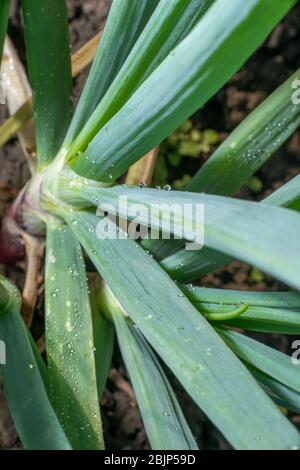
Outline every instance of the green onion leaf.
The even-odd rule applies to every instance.
[[[214,332],[211,326],[194,308],[179,289],[157,263],[146,254],[142,248],[132,240],[98,240],[97,235],[97,224],[100,218],[88,213],[64,210],[61,206],[61,214],[67,219],[76,235],[80,240],[89,256],[124,309],[145,337],[175,374],[192,397],[235,447],[241,449],[278,449],[291,448],[300,444],[299,435],[262,391],[246,370]],[[147,278],[143,275],[147,269]]]
[[[31,346],[28,333],[20,314],[21,301],[16,289],[1,277],[0,282],[0,337],[6,344],[6,364],[1,365],[1,374],[3,379],[6,398],[18,433],[25,448],[29,450],[70,450],[71,446],[50,403],[35,355]]]
[[[252,264],[296,289],[300,289],[299,273],[300,269],[300,259],[293,254],[300,251],[300,218],[298,213],[289,209],[273,207],[266,204],[209,195],[184,192],[165,191],[117,186],[110,188],[103,188],[99,184],[85,180],[85,184],[77,187],[76,181],[61,184],[62,197],[70,201],[85,201],[96,206],[101,203],[108,205],[108,212],[112,211],[120,217],[127,217],[144,226],[149,226],[151,219],[151,228],[160,232],[167,222],[171,234],[179,238],[194,242],[197,231],[201,229],[204,234],[205,246]],[[195,208],[197,204],[202,204],[205,212],[204,221],[200,228],[196,226],[195,210],[184,212],[183,207],[191,207]],[[138,214],[128,214],[128,208],[143,201],[143,210]],[[182,250],[189,253],[197,270],[197,262],[202,250]],[[164,269],[169,270],[167,265],[163,262]]]
[[[113,0],[111,8],[99,46],[94,60],[93,65],[76,110],[69,130],[66,139],[65,145],[69,146],[81,130],[110,86],[127,57],[154,10],[159,2],[159,0]]]
[[[65,0],[22,0],[24,16],[26,45],[30,82],[33,93],[33,102],[36,130],[38,158],[39,165],[51,161],[57,153],[65,136],[71,117],[71,107],[72,85],[67,12]]]
[[[227,344],[234,352],[241,359],[247,362],[295,391],[300,392],[300,372],[297,366],[293,363],[292,358],[253,339],[239,333],[223,329],[218,328],[217,331]]]
[[[50,397],[59,418],[71,442],[74,449],[103,449],[103,441],[97,391],[94,354],[92,319],[87,286],[85,266],[80,246],[69,227],[48,225],[47,230],[46,287],[46,338],[49,378]]]
[[[101,288],[101,282],[98,277],[93,279],[90,284],[91,290],[90,297],[93,319],[93,331],[95,355],[96,374],[98,395],[100,400],[102,398],[111,365],[114,346],[114,327],[112,322],[107,320],[100,312],[99,302],[98,299]]]
[[[273,28],[297,1],[289,0],[280,3],[276,0],[236,0],[232,2],[216,0],[203,17],[190,33],[167,57],[142,85],[124,106],[95,137],[73,168],[80,174],[104,182],[113,182],[132,164],[164,139],[188,117],[207,102],[242,65]]]
[[[259,370],[249,364],[246,364],[247,368],[256,379],[261,385],[268,395],[280,406],[286,408],[291,411],[298,414],[300,413],[300,394],[288,387],[277,381],[271,377]]]
[[[118,302],[106,286],[102,292],[99,300],[103,308],[114,321],[122,354],[129,373],[138,402],[146,430],[152,449],[157,450],[196,450],[197,446],[183,415],[174,393],[154,353],[140,332],[135,328],[130,320],[125,318],[126,314]]]
[[[101,128],[116,114],[140,85],[165,58],[168,54],[187,34],[203,15],[214,0],[171,0],[161,0],[137,41],[123,66],[110,87],[104,97],[72,146],[71,152],[71,156],[78,153],[83,151]]]
[[[201,192],[229,196],[234,194],[276,151],[294,132],[300,126],[300,106],[293,104],[291,97],[292,85],[299,73],[300,69],[294,74],[269,97],[249,115],[225,141],[200,169],[190,182],[187,189],[192,192]]]

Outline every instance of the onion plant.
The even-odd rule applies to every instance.
[[[199,170],[184,192],[169,191],[124,185],[120,179],[132,165],[161,142],[214,95],[237,71],[297,2],[290,0],[114,0],[89,76],[74,112],[71,105],[72,82],[66,5],[63,0],[22,0],[29,77],[32,88],[37,150],[37,169],[7,216],[13,222],[2,235],[1,244],[15,248],[8,251],[11,264],[22,256],[18,230],[46,238],[45,299],[46,361],[42,357],[20,315],[21,301],[15,289],[4,279],[0,279],[0,337],[7,347],[7,362],[1,369],[8,403],[22,443],[28,449],[104,449],[99,405],[110,366],[115,335],[130,377],[152,449],[197,449],[197,445],[168,379],[168,367],[193,399],[235,449],[299,449],[300,435],[281,409],[300,412],[300,369],[292,358],[248,337],[247,331],[296,335],[300,330],[300,238],[300,175],[260,203],[233,198],[234,194],[276,151],[300,125],[300,106],[292,102],[293,83],[300,75],[299,69],[244,120]],[[271,293],[206,289],[190,283],[234,259],[245,261],[285,283],[291,291]],[[204,248],[194,251],[185,249],[185,243],[194,241],[195,215],[179,216],[184,204],[204,204]],[[131,221],[162,233],[163,223],[171,219],[173,240],[152,239],[134,240],[125,232]],[[129,205],[141,203],[148,209],[158,207],[149,227],[145,213],[133,218],[118,201],[126,196]],[[97,230],[98,222],[118,215],[118,237],[100,239]],[[0,0],[0,46],[6,33],[9,0]],[[86,261],[97,273],[88,284]],[[108,211],[96,214],[97,207],[104,204]],[[184,225],[189,227],[182,240],[178,239]]]

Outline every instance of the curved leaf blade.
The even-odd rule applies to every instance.
[[[243,360],[247,362],[295,391],[300,392],[300,372],[298,367],[293,363],[292,358],[253,339],[239,333],[223,329],[218,328],[217,331],[231,349]]]
[[[97,388],[98,394],[100,401],[103,394],[111,365],[114,346],[114,338],[115,336],[113,324],[100,314],[100,308],[98,304],[98,298],[99,292],[102,286],[98,275],[96,279],[95,277],[90,284],[91,289],[90,298],[93,320],[93,331],[95,359],[96,372]]]
[[[201,251],[195,252],[189,252],[183,250],[173,253],[169,250],[170,255],[162,260],[161,264],[174,279],[183,282],[189,282],[234,261],[235,259],[218,251],[205,246]],[[286,207],[290,209],[300,210],[300,176],[297,176],[262,201],[262,204],[266,204],[281,207]],[[153,246],[156,250],[156,246],[152,240],[152,244],[147,244],[148,249],[152,252]],[[164,245],[168,250],[166,243],[161,243],[159,248],[162,250]]]
[[[300,69],[294,74],[269,97],[252,112],[230,135],[194,176],[187,188],[191,192],[202,192],[211,194],[229,196],[234,194],[276,151],[293,133],[300,126],[300,107],[292,102],[291,96],[292,92],[292,85],[299,74]]]
[[[170,275],[174,279],[181,282],[190,282],[199,277],[201,277],[217,269],[230,263],[234,258],[212,248],[204,246],[201,251],[188,251],[183,249],[161,260],[161,265]]]
[[[290,181],[282,186],[263,201],[268,204],[273,205],[285,207],[292,209],[300,210],[300,174]]]
[[[40,165],[50,161],[55,157],[65,136],[70,121],[72,108],[71,103],[72,89],[71,62],[69,46],[68,21],[66,5],[66,1],[56,0],[22,0],[24,16],[26,47],[30,81],[33,93],[33,103],[35,119],[38,160]]]
[[[216,151],[196,174],[187,187],[188,191],[203,192],[210,194],[230,195],[237,191],[277,149],[286,141],[299,125],[300,121],[299,107],[293,104],[291,98],[292,85],[299,72],[299,70],[290,78],[245,119],[242,123]],[[202,252],[197,254],[197,267],[194,262],[192,253],[181,252],[175,253],[183,247],[178,245],[177,251],[169,242],[161,241],[145,240],[142,245],[159,259],[168,258],[162,262],[173,277],[185,282],[193,280],[227,264],[232,260],[221,253],[205,247]],[[265,199],[263,203],[300,210],[300,204],[299,175]]]
[[[174,393],[155,355],[139,331],[131,324],[130,320],[126,320],[124,311],[118,302],[106,287],[101,293],[99,300],[103,308],[111,317],[115,325],[122,354],[132,382],[147,433],[152,449],[157,450],[197,450],[197,445],[183,415]]]
[[[49,376],[49,387],[51,401],[70,440],[74,449],[104,449],[96,381],[93,341],[92,319],[87,288],[85,266],[80,246],[70,229],[65,226],[56,227],[48,224],[47,229],[46,286],[46,339]]]
[[[279,3],[275,0],[237,0],[230,2],[216,0],[201,20],[192,31],[172,52],[150,76],[124,106],[95,137],[79,160],[73,167],[81,175],[104,182],[112,182],[121,175],[134,162],[158,144],[200,107],[232,76],[295,3],[295,0],[288,0]]]
[[[87,81],[81,96],[65,141],[65,145],[69,146],[81,130],[91,115],[113,81],[147,22],[160,0],[113,0],[113,1],[106,25]]]
[[[115,79],[76,140],[72,145],[70,157],[82,152],[99,131],[121,108],[139,86],[165,58],[168,54],[199,20],[213,2],[213,0],[161,0],[145,27]]]
[[[66,218],[100,273],[122,306],[128,313],[149,342],[157,351],[179,379],[188,392],[236,448],[267,449],[290,448],[295,445],[299,445],[300,439],[298,434],[256,384],[242,365],[228,350],[204,318],[200,316],[165,272],[137,244],[130,240],[97,240],[96,227],[99,219],[92,214],[82,212],[69,214],[60,207],[60,213]],[[126,275],[118,268],[126,265]],[[147,278],[143,275],[147,265]],[[247,396],[247,406],[243,405]],[[222,368],[218,367],[222,361]],[[151,316],[150,322],[146,319]]]
[[[203,314],[213,311],[217,315],[232,311],[242,304],[248,306],[247,310],[241,315],[233,319],[227,319],[222,323],[229,327],[240,328],[252,331],[288,334],[300,334],[300,309],[299,304],[300,298],[299,294],[290,292],[257,292],[231,291],[216,289],[208,289],[199,287],[182,285],[181,288],[196,308]],[[298,308],[298,311],[292,309]]]
[[[300,394],[279,382],[274,379],[258,369],[257,369],[249,364],[246,364],[248,369],[251,373],[261,385],[268,394],[278,405],[288,409],[289,410],[299,414],[300,412]]]
[[[297,212],[264,204],[211,195],[171,191],[166,192],[152,189],[133,188],[124,186],[116,186],[112,188],[102,188],[99,184],[85,180],[85,184],[78,185],[80,178],[78,183],[72,180],[70,184],[62,181],[61,190],[62,200],[73,201],[86,201],[91,205],[107,204],[108,210],[124,218],[134,219],[135,222],[159,231],[167,222],[170,233],[182,239],[195,242],[196,225],[195,210],[186,213],[182,208],[187,207],[195,208],[197,204],[203,204],[205,213],[203,230],[205,239],[205,246],[249,263],[276,277],[294,288],[300,290],[299,272],[300,268],[300,260],[294,254],[300,251],[300,217]],[[143,209],[139,214],[129,214],[128,208],[142,201]],[[189,251],[197,270],[198,258],[201,254],[201,250]],[[168,270],[166,263],[162,263],[163,268]]]
[[[229,305],[242,303],[250,306],[271,308],[278,309],[300,309],[300,293],[294,292],[258,292],[252,291],[246,292],[246,291],[222,289],[206,288],[190,285],[181,286],[185,293],[193,303],[196,302],[201,302],[214,304]]]
[[[227,319],[223,321],[224,325],[231,328],[239,328],[252,331],[271,333],[279,333],[289,335],[298,335],[300,332],[300,311],[272,309],[261,307],[253,307],[249,306],[243,314],[233,319]],[[231,309],[220,307],[216,309],[214,304],[197,304],[200,312],[202,312],[201,307],[207,310],[208,314],[212,308],[212,311],[216,313],[216,317],[220,313],[221,315],[231,310],[237,306],[231,306]]]
[[[31,450],[70,450],[71,446],[50,403],[40,371],[34,354],[32,350],[27,330],[19,312],[20,302],[16,289],[1,277],[0,282],[0,336],[6,343],[7,363],[1,366],[1,373],[3,378],[5,393],[15,425],[21,440],[25,448]]]
[[[292,84],[299,73],[298,71],[280,87],[243,121],[241,125],[235,130],[200,169],[192,179],[186,190],[193,192],[204,192],[208,194],[231,195],[240,188],[293,133],[300,123],[300,115],[299,106],[295,106],[292,102],[291,97]],[[197,254],[197,267],[193,261],[193,254],[181,252],[177,253],[183,245],[177,242],[178,247],[169,241],[145,240],[142,245],[151,252],[158,259],[168,258],[163,263],[172,276],[182,281],[187,282],[210,272],[229,263],[231,260],[223,254],[205,247],[202,252]],[[263,203],[300,210],[300,204],[299,175],[265,199]]]
[[[300,332],[300,312],[289,311],[285,310],[269,309],[263,307],[259,308],[250,307],[245,314],[241,315],[240,317],[233,320],[228,320],[224,322],[224,325],[235,328],[239,328],[251,331],[271,333],[277,333],[289,335],[298,335]]]

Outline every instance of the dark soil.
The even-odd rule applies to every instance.
[[[300,44],[300,5],[298,5],[274,31],[260,49],[221,91],[201,110],[193,117],[194,124],[200,129],[212,128],[218,131],[222,140],[267,96],[300,66],[299,42]],[[102,402],[102,411],[107,448],[112,449],[147,449],[149,446],[135,398],[118,349],[116,346],[113,361],[113,366]],[[242,198],[260,200],[300,172],[300,132],[298,131],[256,175],[262,183],[262,189],[256,193],[246,185],[237,195]],[[76,50],[99,31],[104,25],[111,0],[68,0],[72,49]],[[242,263],[235,262],[227,267],[207,276],[201,280],[201,284],[210,287],[246,290],[270,290],[274,291],[287,288],[282,284]],[[18,141],[14,139],[4,149],[0,149],[0,220],[10,203],[29,177],[29,172]],[[170,372],[171,380],[175,387],[185,414],[200,447],[206,449],[228,449],[229,446],[221,435],[192,402]],[[21,448],[7,408],[3,394],[0,390],[0,449]],[[9,32],[20,53],[20,57],[25,62],[22,22],[17,7],[18,1],[13,1]],[[260,340],[290,354],[292,338],[280,335],[258,335]],[[0,265],[0,272],[7,274],[21,289],[24,276],[23,266],[18,266],[10,270]],[[193,174],[209,155],[200,155],[198,159],[186,160],[180,171]],[[87,70],[75,82],[75,97],[79,95],[87,75]],[[38,309],[36,316],[36,324],[42,323],[42,309]],[[0,123],[6,116],[5,108],[0,106]],[[168,178],[170,184],[176,176],[170,167]],[[291,416],[294,422],[300,426],[300,416]]]

